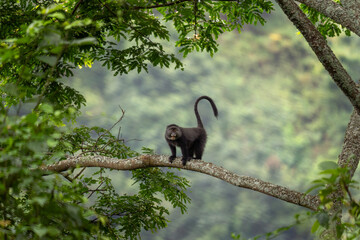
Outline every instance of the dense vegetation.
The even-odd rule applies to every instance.
[[[139,238],[141,230],[143,238],[166,239],[227,239],[233,232],[249,238],[295,222],[293,215],[301,209],[254,192],[240,190],[214,179],[190,172],[152,168],[123,173],[101,169],[78,169],[59,174],[43,171],[42,167],[73,155],[90,156],[98,154],[121,159],[137,156],[140,152],[170,154],[163,138],[164,126],[174,122],[187,126],[194,126],[193,102],[200,95],[210,95],[216,102],[220,111],[219,121],[215,120],[206,104],[201,104],[201,114],[210,136],[204,159],[241,174],[254,176],[303,191],[310,187],[310,180],[317,178],[316,164],[324,160],[337,160],[351,109],[350,105],[311,53],[303,38],[289,25],[284,26],[283,16],[262,14],[273,9],[272,3],[267,1],[244,1],[238,9],[236,3],[216,2],[212,5],[204,3],[194,8],[193,2],[161,9],[153,14],[146,7],[145,2],[129,1],[125,4],[117,1],[23,1],[4,1],[0,7],[0,75],[1,79],[0,202],[0,237],[5,239],[22,238],[46,239]],[[351,76],[359,76],[359,60],[354,57],[358,43],[350,39],[338,38],[334,49],[352,71]],[[309,238],[311,220],[305,227],[300,225],[281,235],[278,239]],[[167,21],[175,22],[175,30],[159,19],[161,13]],[[167,43],[168,40],[178,41],[179,51]],[[271,24],[251,26],[246,24],[265,22],[265,15]],[[223,31],[242,30],[240,35],[234,32],[219,36]],[[226,22],[222,20],[220,12],[230,15]],[[170,211],[172,215],[170,224],[166,219]],[[208,52],[192,54],[193,50]]]

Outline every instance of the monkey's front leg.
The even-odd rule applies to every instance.
[[[169,146],[171,150],[172,154],[169,158],[169,162],[172,163],[176,157],[176,147],[172,145],[169,144]]]
[[[188,160],[189,161],[191,160],[191,156],[189,156],[188,146],[187,148],[186,144],[184,144],[180,146],[181,148],[182,153],[183,157],[182,158],[182,162],[183,166],[185,166]]]

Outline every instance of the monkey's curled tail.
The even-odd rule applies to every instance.
[[[194,108],[194,109],[198,124],[198,127],[203,128],[203,124],[200,117],[197,106],[200,100],[205,99],[209,101],[212,107],[214,114],[214,115],[217,119],[218,115],[218,111],[216,106],[214,102],[210,97],[206,96],[202,96],[198,98],[195,103]]]

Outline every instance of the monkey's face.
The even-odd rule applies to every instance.
[[[179,127],[174,125],[169,125],[171,126],[168,126],[166,130],[166,134],[165,134],[167,139],[174,141],[181,137],[182,134],[180,129]]]

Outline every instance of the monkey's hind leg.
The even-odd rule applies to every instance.
[[[189,146],[188,155],[189,153],[188,157],[189,155],[189,161],[194,158],[194,143],[190,148]]]
[[[195,155],[195,159],[200,159],[201,161],[202,157],[205,147],[206,142],[202,141],[198,141],[194,146]]]

